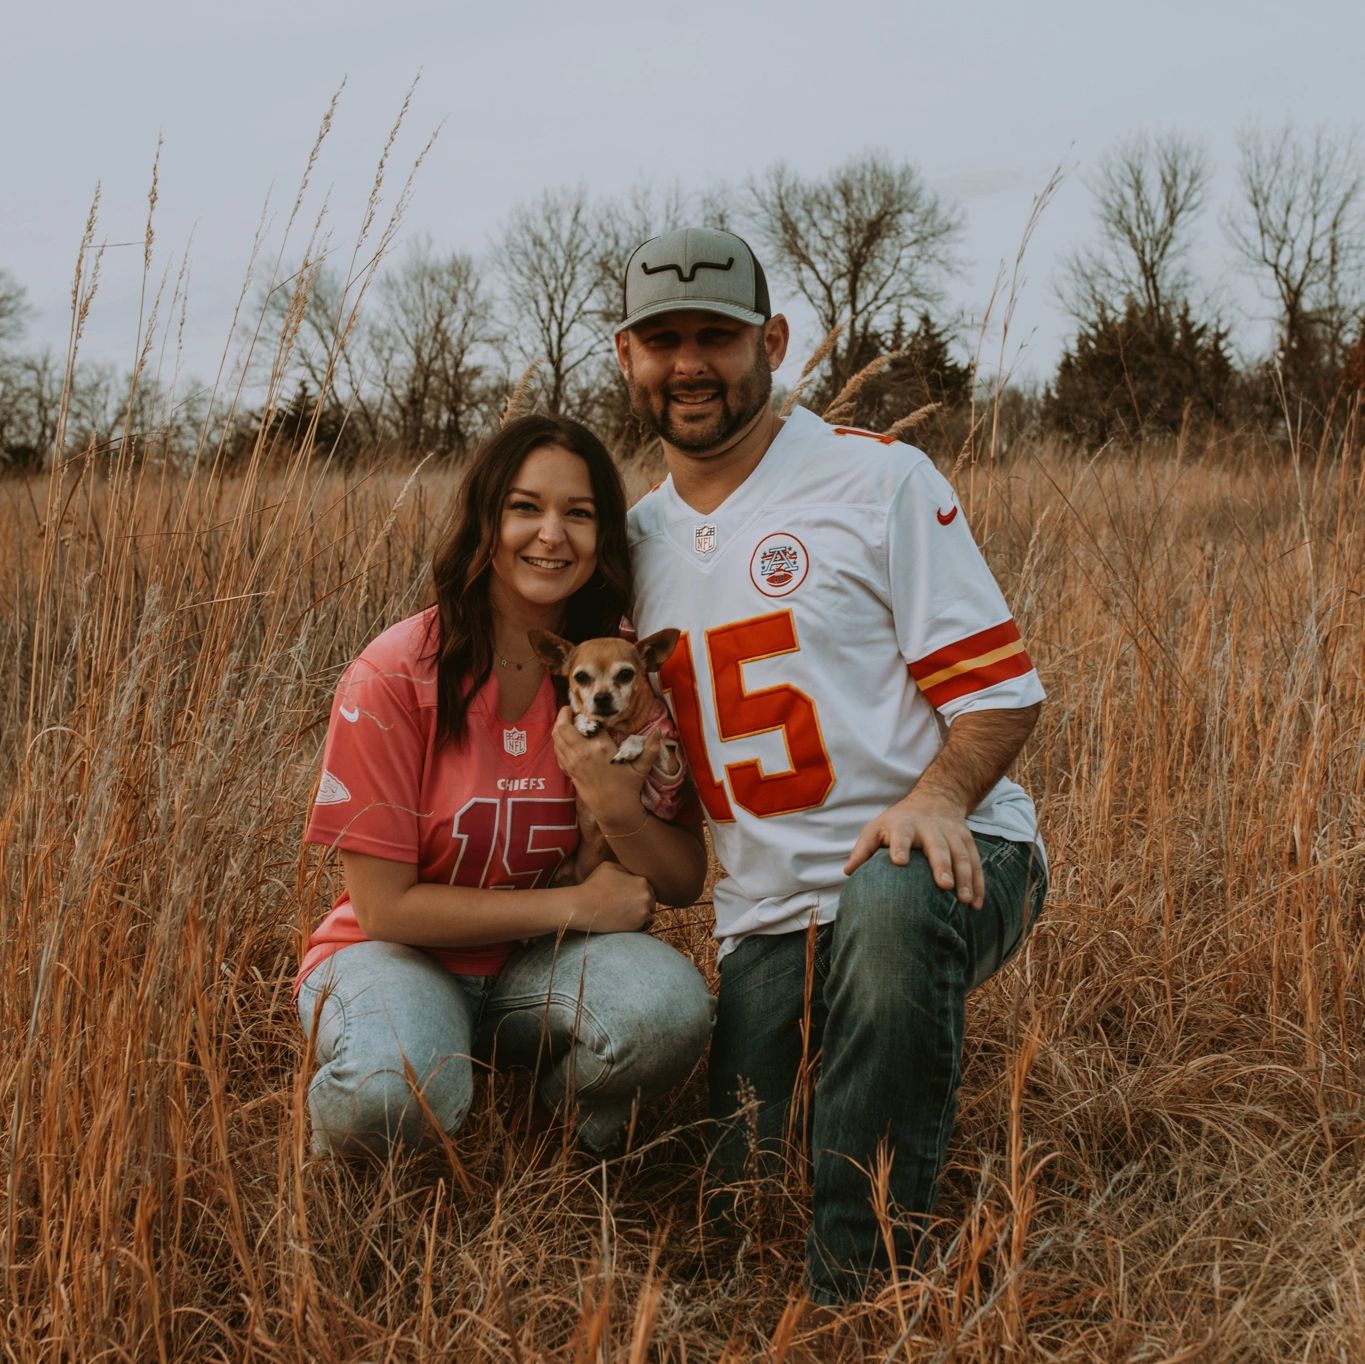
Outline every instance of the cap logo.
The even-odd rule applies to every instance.
[[[694,281],[697,271],[703,268],[727,271],[734,266],[734,257],[732,256],[724,263],[699,261],[695,263],[689,272],[684,273],[682,266],[672,263],[651,267],[642,261],[641,268],[646,275],[652,275],[673,269],[677,274],[680,282],[686,284]]]

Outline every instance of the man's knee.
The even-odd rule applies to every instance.
[[[864,970],[877,975],[878,965],[894,969],[900,961],[942,951],[945,945],[961,938],[955,922],[958,910],[955,894],[938,887],[927,859],[919,849],[912,849],[907,865],[895,865],[884,848],[853,872],[841,892],[834,936],[836,963],[841,956],[857,955]]]

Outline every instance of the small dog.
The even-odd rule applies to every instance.
[[[578,731],[588,737],[605,728],[618,746],[612,762],[631,762],[645,750],[647,736],[657,733],[660,739],[659,753],[640,792],[646,810],[668,820],[674,816],[678,806],[686,770],[681,746],[666,705],[649,684],[648,673],[657,671],[673,652],[681,633],[676,629],[664,629],[636,643],[620,638],[593,638],[576,645],[547,631],[532,630],[527,633],[531,647],[553,673],[567,678],[570,704]]]

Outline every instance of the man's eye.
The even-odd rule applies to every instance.
[[[634,680],[635,676],[635,670],[631,667],[623,667],[615,675],[615,681],[619,684],[627,684]]]
[[[579,669],[573,675],[573,681],[580,686],[587,686],[591,681],[591,674],[585,670]]]

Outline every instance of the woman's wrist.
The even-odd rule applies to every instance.
[[[642,818],[648,818],[637,792],[631,794],[625,799],[614,799],[589,808],[599,828],[606,837],[613,837],[640,827]]]
[[[582,920],[586,905],[581,884],[570,884],[554,888],[543,893],[555,896],[554,916],[555,924],[549,931],[556,932],[565,929],[577,931],[582,928]]]
[[[645,831],[651,820],[650,814],[642,807],[637,807],[634,812],[625,812],[618,819],[607,822],[599,820],[599,829],[607,840],[618,840],[631,838]]]

